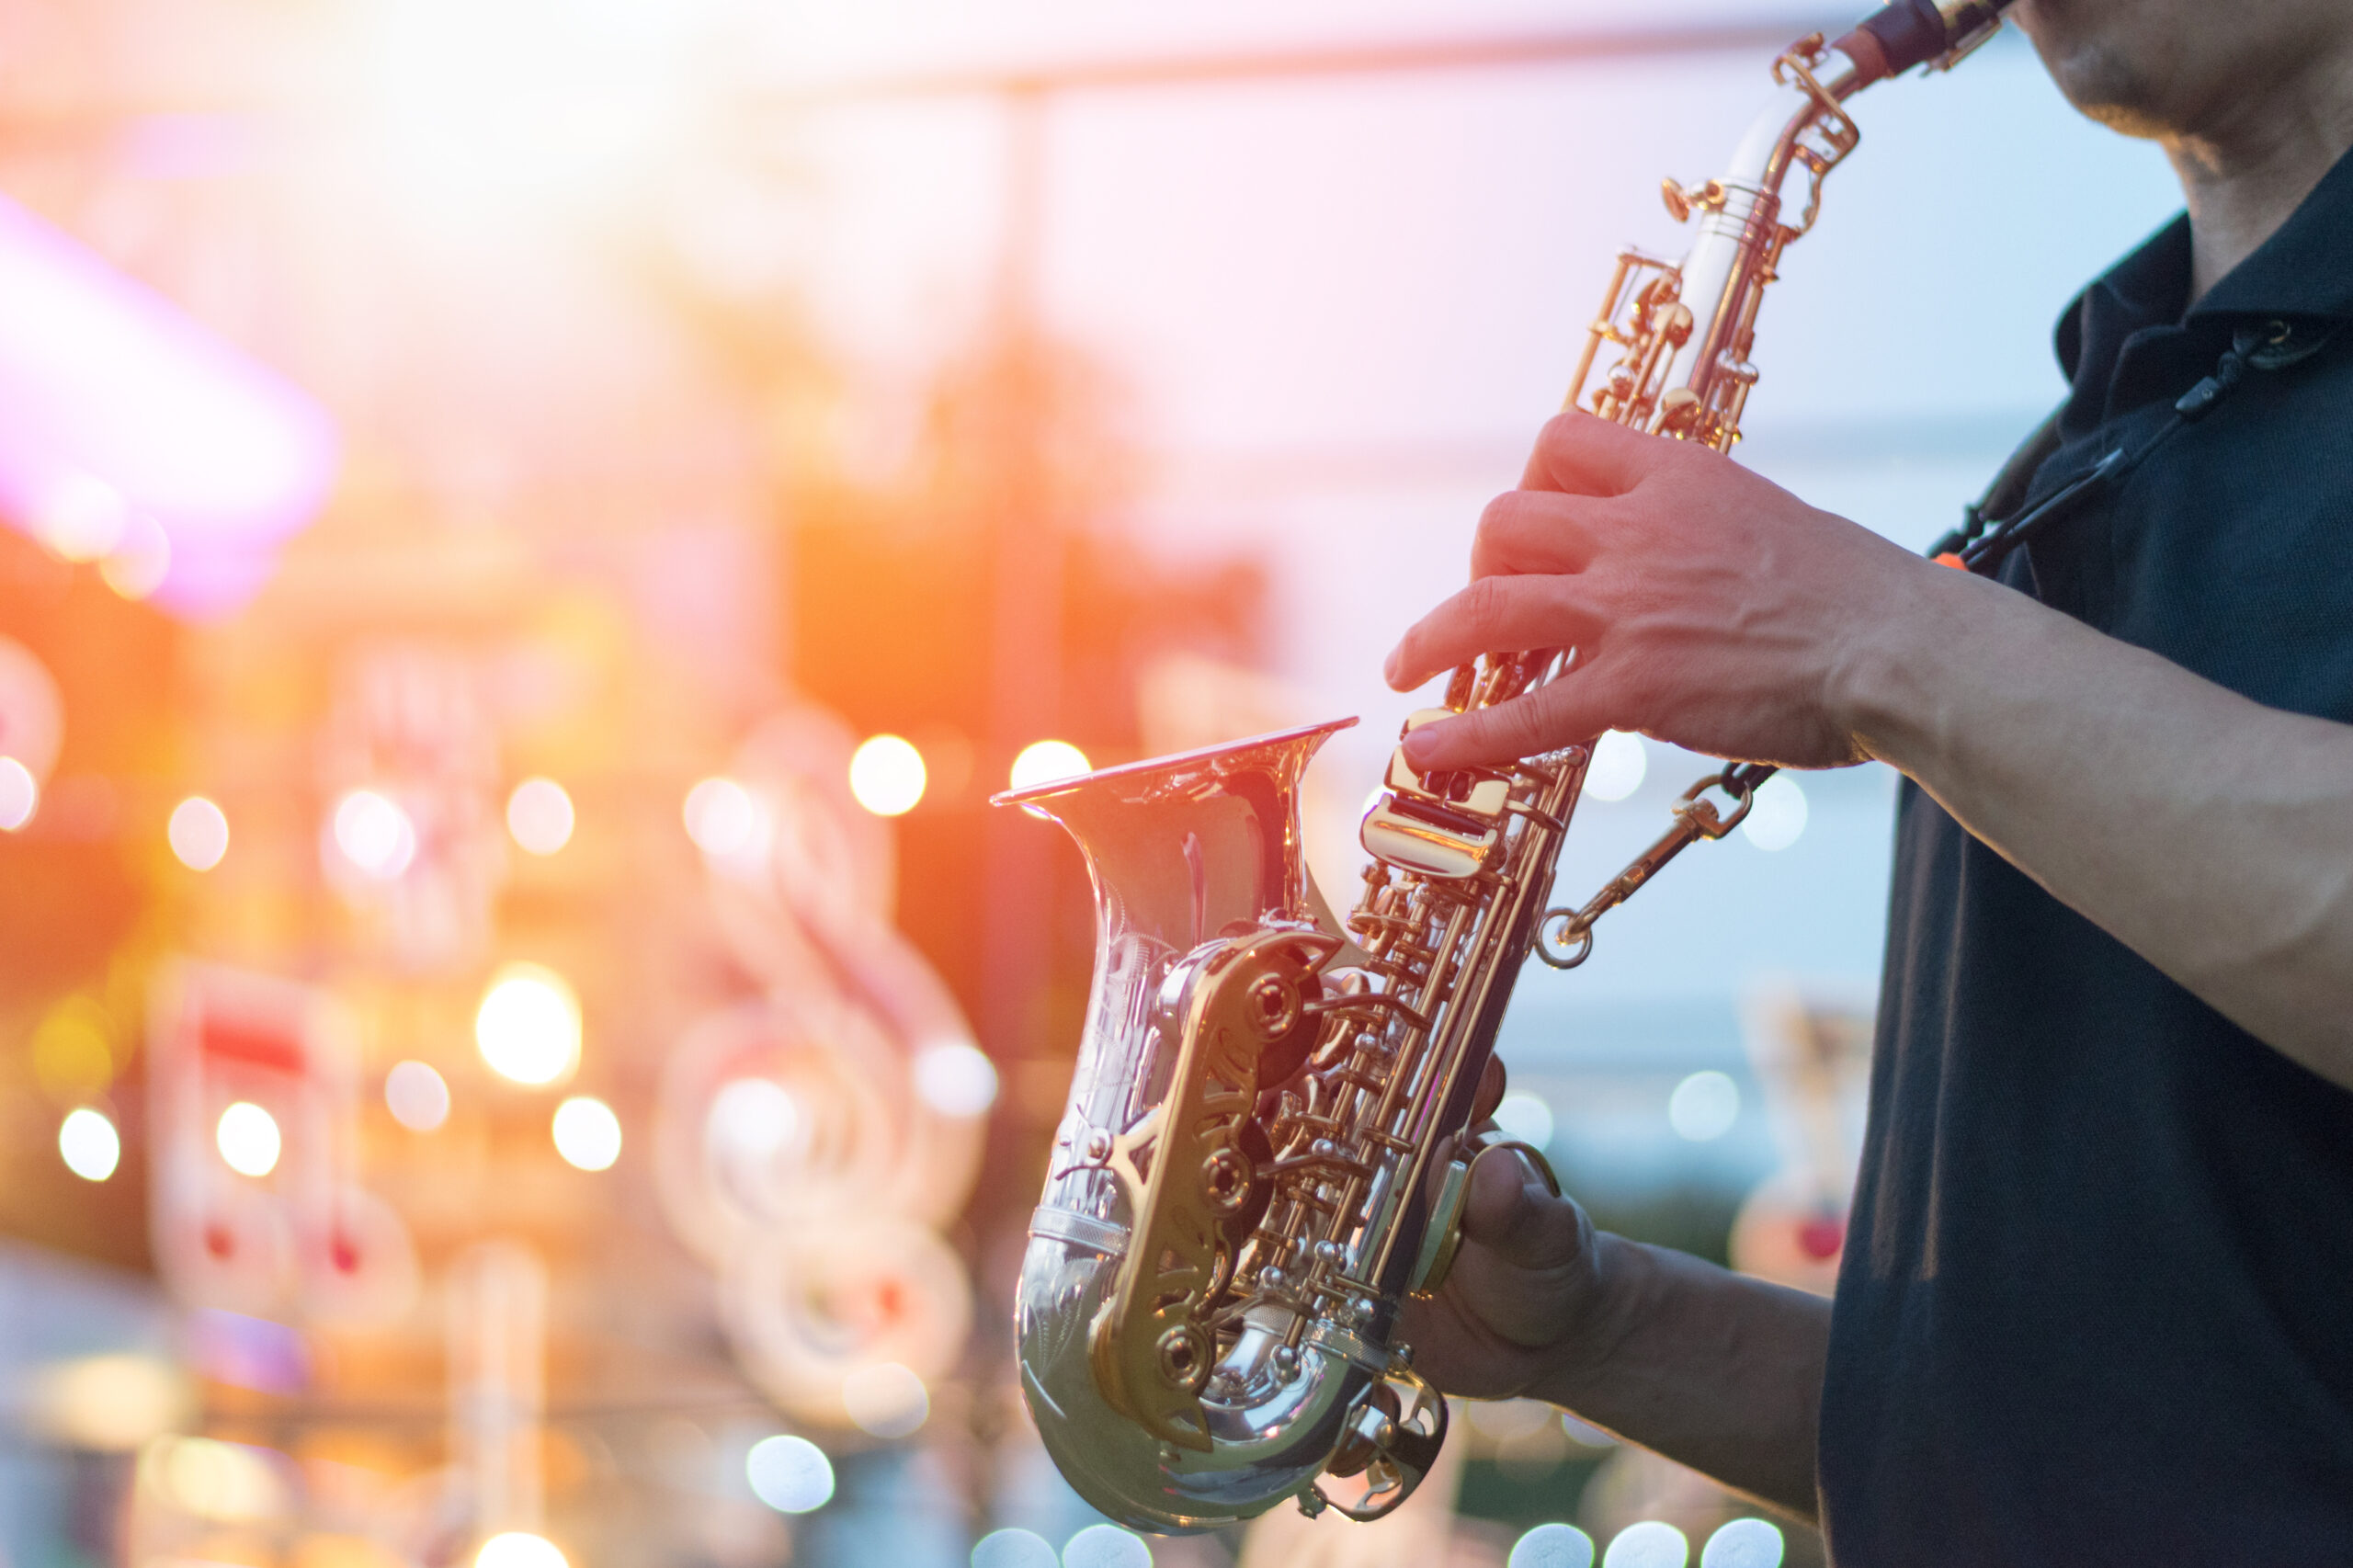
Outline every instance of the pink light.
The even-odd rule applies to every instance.
[[[135,541],[142,514],[163,530],[170,560],[153,600],[189,618],[222,615],[244,605],[268,578],[278,544],[310,523],[325,498],[338,462],[338,439],[327,413],[299,388],[222,340],[165,298],[17,204],[0,197],[0,511],[14,527],[53,544],[69,532],[84,552],[102,554],[110,528]]]

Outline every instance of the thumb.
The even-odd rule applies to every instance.
[[[1533,1272],[1571,1268],[1581,1260],[1590,1243],[1590,1225],[1574,1201],[1553,1196],[1529,1163],[1516,1150],[1498,1149],[1483,1152],[1472,1165],[1461,1227],[1465,1241],[1476,1241],[1501,1261]]]

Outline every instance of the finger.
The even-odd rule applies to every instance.
[[[1471,573],[1474,578],[1498,574],[1571,574],[1583,571],[1595,555],[1598,542],[1593,513],[1597,504],[1590,498],[1567,496],[1547,490],[1517,490],[1496,497],[1483,511],[1474,537]]]
[[[1606,729],[1618,727],[1616,680],[1606,653],[1572,668],[1566,675],[1527,695],[1417,728],[1404,742],[1409,763],[1422,772],[1506,764],[1568,745],[1585,744]]]
[[[1541,430],[1522,482],[1525,488],[1596,496],[1615,496],[1631,491],[1662,466],[1678,460],[1685,444],[1625,426],[1580,411],[1555,415]]]
[[[1506,1263],[1530,1269],[1558,1268],[1574,1263],[1584,1249],[1584,1229],[1574,1204],[1553,1197],[1518,1151],[1503,1151],[1473,1162],[1461,1225],[1465,1240],[1479,1243]]]
[[[1490,653],[1515,652],[1577,643],[1598,626],[1575,577],[1554,575],[1483,576],[1451,597],[1409,630],[1387,658],[1383,673],[1393,690],[1410,690],[1441,672]]]
[[[1483,1071],[1474,1100],[1471,1120],[1473,1125],[1483,1122],[1492,1117],[1506,1090],[1506,1074],[1504,1062],[1499,1057],[1490,1056]]]

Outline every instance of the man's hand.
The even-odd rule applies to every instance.
[[[1542,1393],[1540,1386],[1558,1380],[1563,1359],[1593,1349],[1582,1341],[1601,1297],[1596,1231],[1581,1209],[1568,1199],[1555,1197],[1518,1153],[1497,1149],[1473,1163],[1460,1250],[1441,1292],[1428,1301],[1409,1301],[1401,1317],[1397,1336],[1415,1347],[1415,1368],[1443,1392],[1473,1398],[1496,1399]]]
[[[1958,574],[1926,562],[1852,522],[1815,508],[1711,450],[1572,412],[1545,426],[1520,488],[1489,505],[1476,532],[1471,585],[1412,627],[1389,657],[1385,676],[1401,691],[1485,653],[1574,646],[1578,658],[1566,676],[1522,699],[1416,731],[1405,744],[1415,766],[1430,769],[1503,762],[1588,739],[1605,729],[1638,730],[1711,756],[1814,768],[1864,759],[1845,689],[1852,668],[1871,659],[1874,632]]]
[[[1498,1148],[1474,1163],[1460,1250],[1443,1288],[1433,1300],[1407,1301],[1395,1337],[1413,1346],[1415,1368],[1443,1392],[1482,1399],[1540,1398],[1804,1517],[1813,1511],[1814,1418],[1829,1316],[1825,1301],[1724,1272],[1709,1264],[1597,1232],[1577,1204],[1554,1196],[1518,1153]],[[1476,1102],[1474,1131],[1483,1125],[1505,1090],[1501,1062],[1490,1060]]]

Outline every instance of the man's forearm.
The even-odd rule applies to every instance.
[[[1596,1239],[1601,1288],[1595,1321],[1563,1347],[1563,1364],[1533,1392],[1615,1433],[1802,1518],[1815,1516],[1815,1435],[1830,1315],[1826,1300],[1716,1267],[1686,1255],[1604,1234]]]
[[[1915,778],[1971,832],[2242,1028],[2325,1077],[2353,1087],[2353,728],[2264,708],[2144,651],[2110,639],[2004,587],[1957,573],[1925,574],[1914,602],[1859,634],[1844,678],[1843,702],[1869,751]]]

